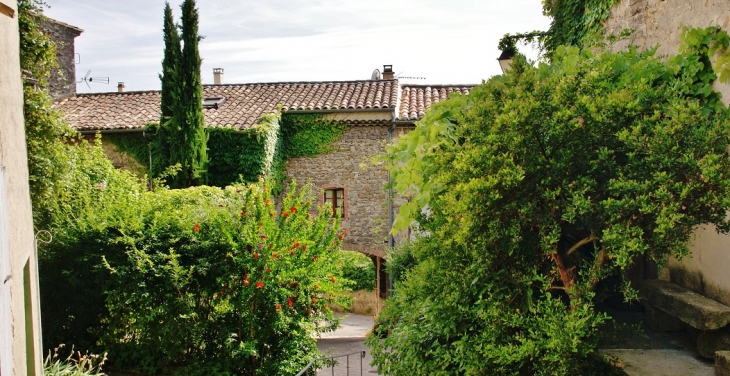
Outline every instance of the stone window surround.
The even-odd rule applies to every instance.
[[[319,196],[319,204],[321,205],[325,203],[324,198],[324,191],[329,190],[342,189],[343,193],[342,218],[343,220],[348,218],[348,208],[349,204],[348,199],[348,189],[343,185],[325,185],[321,187],[321,192]]]

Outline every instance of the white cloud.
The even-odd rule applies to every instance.
[[[549,20],[541,15],[541,0],[486,1],[482,0],[453,0],[448,2],[428,0],[290,0],[199,0],[200,33],[206,37],[200,44],[203,82],[211,82],[213,67],[226,68],[226,83],[368,79],[373,69],[392,63],[396,72],[404,71],[404,75],[427,77],[422,83],[476,83],[499,72],[497,42],[504,33],[548,29]],[[96,0],[46,0],[53,7],[46,12],[48,16],[84,29],[84,33],[76,39],[76,52],[81,54],[83,64],[77,65],[77,75],[83,75],[90,68],[93,76],[109,76],[112,83],[124,80],[127,90],[150,90],[159,88],[158,74],[163,53],[162,28],[163,0],[100,1]],[[117,86],[93,85],[91,91],[109,91]],[[178,21],[180,0],[171,2]],[[90,91],[84,84],[78,87],[80,92]]]

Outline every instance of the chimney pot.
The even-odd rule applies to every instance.
[[[394,73],[392,67],[392,65],[386,65],[382,66],[384,67],[383,71],[382,76],[384,80],[390,80],[394,79]]]
[[[215,68],[213,69],[214,77],[214,84],[217,85],[222,85],[223,83],[223,79],[224,69],[222,68]]]
[[[119,82],[118,85],[118,92],[120,93],[124,92],[125,86],[124,82]]]

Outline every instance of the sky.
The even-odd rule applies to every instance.
[[[550,20],[542,14],[542,0],[197,0],[200,15],[199,32],[204,38],[198,47],[203,61],[201,72],[203,84],[213,84],[213,68],[224,68],[224,83],[363,80],[370,79],[372,72],[390,63],[403,82],[418,84],[476,84],[501,72],[496,59],[499,55],[497,43],[504,34],[548,29]],[[77,65],[76,70],[77,80],[91,70],[91,77],[109,77],[110,85],[93,82],[76,84],[79,93],[116,91],[117,83],[124,82],[127,91],[158,90],[164,44],[162,32],[164,0],[47,0],[45,15],[85,30],[76,40]],[[180,0],[171,0],[176,22],[180,22]],[[531,58],[537,58],[531,46],[521,46],[521,51]]]

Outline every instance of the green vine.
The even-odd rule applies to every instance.
[[[285,158],[305,156],[314,156],[332,151],[331,144],[340,138],[343,134],[347,124],[327,119],[321,114],[286,114],[282,119],[283,152]]]
[[[537,42],[540,50],[547,58],[551,58],[557,47],[561,45],[581,47],[592,44],[603,36],[603,23],[610,15],[611,8],[617,4],[620,0],[545,0],[543,4],[543,15],[553,18],[548,31],[535,31],[527,33],[513,34],[507,34],[500,40],[499,45],[500,50],[516,53],[516,42],[530,43]]]
[[[272,193],[277,194],[281,192],[285,178],[286,160],[293,157],[311,157],[332,151],[331,145],[342,136],[346,128],[345,123],[327,119],[321,114],[286,114],[282,116],[277,113],[261,117],[258,125],[243,131],[239,131],[227,128],[207,128],[208,139],[207,152],[209,157],[208,168],[208,185],[223,187],[238,182],[256,182],[262,176],[270,176],[272,180]],[[158,176],[164,167],[164,159],[156,149],[157,123],[152,123],[147,126],[146,138],[141,133],[127,134],[110,134],[103,136],[121,151],[131,156],[146,168],[149,174],[150,158],[152,165],[151,176]]]

